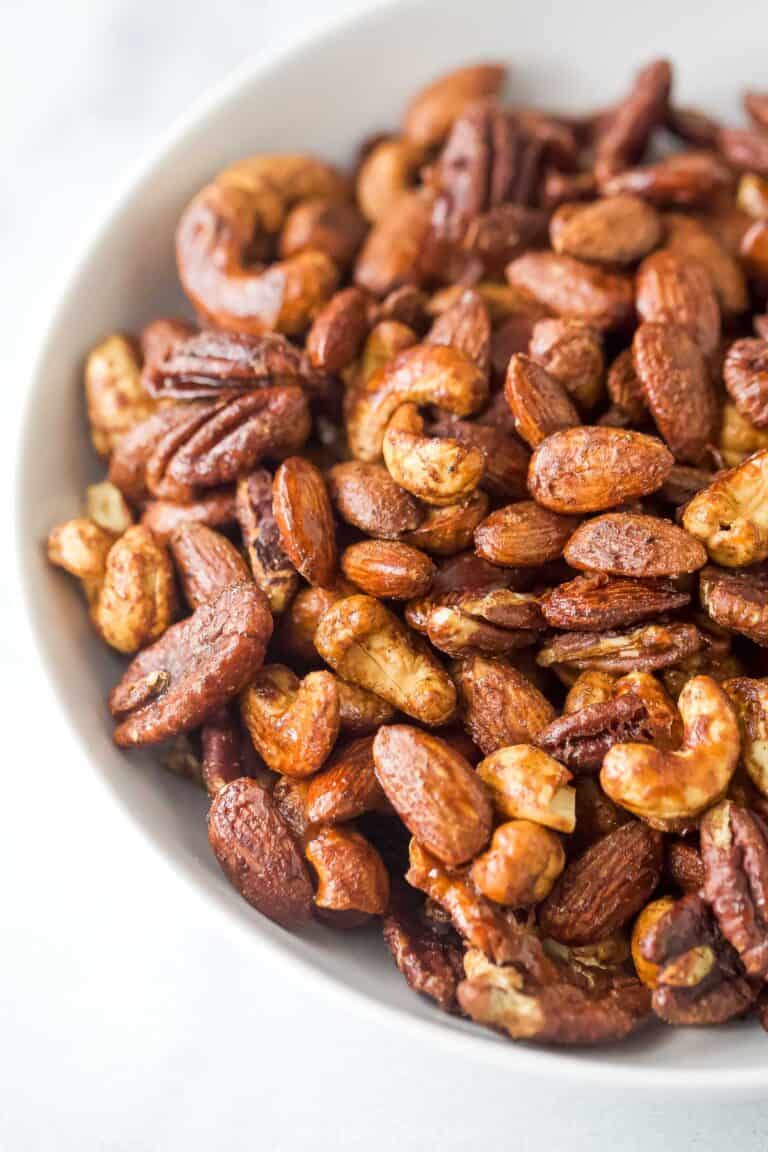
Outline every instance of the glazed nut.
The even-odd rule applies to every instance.
[[[602,340],[599,332],[580,321],[560,318],[543,318],[534,324],[530,338],[529,353],[532,359],[541,365],[548,373],[562,384],[568,394],[581,409],[588,410],[596,405],[602,395],[602,384],[605,365]]]
[[[454,121],[468,104],[474,101],[496,96],[501,92],[507,70],[500,64],[488,62],[475,64],[455,70],[440,77],[418,92],[409,105],[404,115],[403,130],[406,137],[414,143],[422,147],[431,147],[440,143],[447,135]]]
[[[423,436],[424,424],[416,406],[405,404],[396,410],[387,427],[382,446],[385,464],[393,480],[403,489],[426,503],[437,506],[450,506],[467,499],[477,487],[485,471],[485,455],[479,448],[468,446],[455,439]]]
[[[551,627],[580,631],[599,631],[627,626],[685,606],[691,597],[670,582],[643,580],[609,576],[601,573],[579,576],[554,588],[541,599],[543,616]],[[566,559],[574,567],[581,567],[575,561],[576,545],[569,542]],[[613,556],[608,560],[600,559],[600,565],[615,562]],[[625,555],[622,551],[620,561],[625,563]],[[584,528],[596,522],[588,521]],[[571,540],[579,536],[580,528]],[[590,562],[594,561],[594,556],[589,556]]]
[[[533,501],[520,501],[493,512],[477,526],[474,535],[475,547],[479,556],[491,563],[506,566],[539,566],[560,557],[567,542],[580,522],[575,517],[560,515]]]
[[[465,863],[485,847],[490,836],[492,823],[492,808],[485,787],[464,757],[440,738],[407,725],[382,726],[374,739],[373,750],[376,776],[387,798],[408,829],[425,848],[445,864],[455,866]]]
[[[632,821],[606,836],[570,862],[539,910],[539,923],[543,932],[565,945],[583,945],[610,936],[630,920],[647,902],[659,881],[662,859],[662,841],[660,835],[639,821]]]
[[[368,540],[349,546],[341,556],[341,568],[346,578],[359,587],[363,592],[376,597],[403,600],[422,595],[428,590],[435,572],[435,566],[425,554],[407,545],[394,541],[384,541]]]
[[[625,348],[612,362],[606,378],[606,389],[615,409],[630,422],[643,422],[647,413],[647,405],[642,384],[635,370],[631,348]]]
[[[349,287],[334,294],[325,306],[316,315],[307,335],[306,348],[310,363],[318,370],[338,375],[350,366],[358,356],[368,332],[368,298],[359,288]]]
[[[709,676],[696,676],[687,682],[678,700],[678,706],[683,724],[683,746],[678,750],[666,750],[647,745],[631,744],[615,744],[605,756],[600,776],[602,787],[611,799],[660,829],[674,830],[699,815],[724,795],[739,759],[740,737],[733,706],[722,688]]]
[[[502,589],[481,595],[463,594],[456,598],[449,596],[447,604],[439,604],[429,610],[425,623],[425,631],[433,646],[451,656],[457,657],[481,653],[502,655],[535,643],[538,629],[544,627],[536,598]]]
[[[429,232],[431,211],[431,197],[421,189],[405,192],[393,203],[388,212],[371,227],[359,253],[354,268],[354,282],[377,298],[385,297],[392,291],[405,285],[419,286],[424,279],[421,263],[424,246]]]
[[[128,504],[120,490],[110,483],[106,481],[89,486],[86,490],[86,510],[89,519],[104,530],[117,536],[122,535],[134,522],[134,517]]]
[[[674,460],[667,448],[656,438],[637,432],[607,427],[584,426],[556,432],[543,441],[533,454],[529,470],[529,489],[535,501],[553,512],[575,515],[601,511],[650,494],[660,488],[670,473]]]
[[[554,833],[538,824],[525,820],[513,820],[499,826],[494,833],[489,849],[476,858],[471,869],[472,881],[487,898],[504,905],[517,908],[537,904],[546,897],[565,866],[565,854],[560,840]]]
[[[285,927],[294,928],[310,920],[313,896],[312,884],[301,853],[266,789],[254,779],[242,778],[232,782],[219,791],[212,803],[208,819],[209,841],[223,872],[243,897],[261,913]]]
[[[632,960],[638,976],[645,986],[653,990],[657,985],[660,966],[644,956],[642,949],[646,935],[665,914],[673,907],[675,902],[672,897],[665,896],[650,903],[642,910],[636,920],[632,930],[631,945]]]
[[[509,745],[533,743],[539,732],[555,718],[554,708],[542,693],[525,675],[506,660],[478,655],[474,655],[458,662],[454,670],[454,676],[465,726],[472,739],[486,756]]]
[[[744,567],[768,558],[768,502],[765,497],[768,481],[768,448],[757,452],[742,464],[719,476],[706,488],[693,497],[683,513],[683,525],[690,534],[703,543],[712,561],[727,567]]]
[[[214,598],[231,585],[247,582],[250,576],[247,566],[236,548],[227,538],[202,524],[188,523],[177,528],[170,540],[170,548],[186,600],[192,610]]]
[[[488,387],[486,377],[469,358],[453,347],[422,344],[404,351],[375,373],[353,402],[347,421],[347,429],[351,452],[357,459],[375,463],[381,456],[385,431],[394,413],[402,404],[411,403],[417,405],[432,404],[460,416],[470,415],[479,410],[487,399]]]
[[[637,272],[636,291],[636,305],[641,321],[684,328],[706,358],[714,354],[720,338],[720,310],[712,280],[705,267],[696,261],[690,261],[670,250],[662,249],[645,259]]]
[[[108,554],[115,541],[114,535],[89,518],[82,517],[63,522],[52,529],[47,540],[47,553],[49,561],[82,581],[87,598],[91,601],[96,597],[104,577]]]
[[[404,533],[417,528],[424,515],[414,497],[394,481],[385,467],[378,464],[367,464],[361,461],[351,460],[335,465],[327,474],[326,479],[331,499],[338,514],[343,520],[371,536],[383,539],[395,539]]]
[[[570,715],[590,706],[605,703],[612,699],[616,676],[606,672],[589,670],[580,673],[574,681],[567,694],[563,710],[563,715]]]
[[[379,696],[408,715],[426,724],[437,725],[445,722],[452,714],[456,701],[455,689],[447,674],[426,646],[415,637],[378,601],[366,595],[353,595],[334,603],[322,616],[313,640],[322,658],[343,678]]]
[[[384,941],[402,975],[413,990],[427,996],[447,1011],[455,1010],[456,987],[463,974],[462,956],[463,950],[457,936],[445,925],[436,925],[417,907],[411,909],[408,897],[409,889],[404,887],[404,891],[392,890],[389,910],[383,922]]]
[[[705,268],[710,276],[724,317],[736,316],[745,311],[749,303],[746,278],[739,262],[704,223],[684,214],[668,213],[663,218],[665,233],[665,247],[687,262],[697,262]]]
[[[723,367],[723,378],[728,392],[742,415],[755,426],[762,429],[768,428],[768,340],[760,339],[742,339],[733,343],[727,352]]]
[[[731,801],[725,801],[708,810],[701,823],[701,850],[705,873],[703,894],[713,911],[723,935],[737,952],[748,975],[764,980],[768,971],[768,918],[765,911],[768,894],[768,832],[762,818],[755,813]]]
[[[768,447],[768,430],[759,429],[740,413],[734,403],[726,401],[722,408],[718,440],[718,449],[725,465],[732,468],[742,464],[748,456],[761,449]],[[706,483],[699,486],[699,491],[708,486],[714,478],[710,475]]]
[[[213,528],[223,527],[235,521],[235,494],[232,488],[221,488],[189,503],[182,504],[169,500],[149,500],[144,504],[141,521],[157,538],[165,543],[181,524],[190,522],[201,523]]]
[[[279,530],[274,514],[272,496],[273,478],[266,469],[258,469],[238,482],[235,500],[235,511],[246,549],[254,581],[267,597],[272,613],[278,615],[285,611],[298,587],[299,577],[281,545]]]
[[[98,631],[109,645],[124,653],[132,653],[159,639],[172,622],[176,605],[173,569],[167,551],[144,526],[138,525],[130,528],[113,545],[107,557],[103,581],[91,612]]]
[[[768,646],[768,580],[765,573],[758,570],[741,572],[709,566],[702,571],[700,579],[700,596],[701,602],[711,620],[716,624],[730,631],[742,634],[760,646]]]
[[[486,376],[489,371],[492,333],[489,309],[478,291],[466,290],[448,307],[435,318],[425,338],[425,343],[451,346],[459,350],[475,363]]]
[[[559,253],[592,263],[603,264],[610,266],[633,264],[644,257],[660,243],[662,235],[662,224],[658,214],[646,201],[630,195],[618,195],[586,204],[576,202],[563,204],[555,212],[550,223],[550,238],[553,249]]]
[[[423,154],[422,149],[405,138],[387,137],[375,144],[365,157],[358,171],[356,182],[356,194],[359,207],[366,220],[375,222],[387,216],[402,194],[411,186]]]
[[[112,737],[119,746],[127,747],[155,743],[198,727],[244,688],[261,665],[272,630],[272,620],[265,597],[252,583],[229,587],[214,601],[197,609],[192,616],[168,628],[159,640],[136,656],[109,697],[110,711],[120,720]]]
[[[301,588],[292,601],[283,617],[278,635],[280,649],[289,658],[299,664],[310,664],[318,662],[318,653],[315,647],[314,638],[320,619],[327,609],[338,600],[353,594],[356,589],[346,581],[340,578],[330,588],[308,587]]]
[[[561,832],[573,832],[575,825],[575,791],[568,785],[572,775],[565,767],[537,748],[526,744],[504,747],[490,754],[477,766],[477,774],[489,788],[497,811],[506,818],[529,820]]]
[[[644,579],[678,576],[698,570],[706,564],[707,556],[703,546],[685,531],[668,520],[659,517],[630,513],[610,513],[585,521],[571,536],[564,550],[565,559],[574,568],[620,577],[631,577]]]
[[[157,404],[144,388],[137,350],[132,342],[119,333],[109,337],[90,351],[85,368],[85,394],[93,445],[99,456],[108,457],[122,436],[153,413]]]
[[[318,885],[314,900],[315,906],[320,909],[335,912],[354,912],[380,916],[386,912],[389,900],[389,878],[382,859],[374,847],[359,833],[347,828],[328,827],[317,830],[308,840],[305,846],[305,855],[317,875]]]
[[[672,666],[699,652],[703,643],[702,635],[694,624],[672,623],[668,625],[647,624],[623,631],[562,633],[543,645],[537,657],[537,662],[543,667],[566,665],[581,671],[590,670],[621,674],[632,672],[651,671]]]
[[[270,768],[285,775],[302,778],[311,775],[321,768],[331,751],[338,735],[340,725],[337,680],[328,672],[311,672],[301,682],[290,669],[282,665],[267,665],[255,674],[241,697],[242,717],[256,749]]]
[[[374,731],[382,724],[391,721],[396,713],[393,706],[380,697],[354,684],[349,683],[337,677],[337,688],[339,699],[340,728],[347,733],[365,733]]]
[[[315,197],[300,201],[287,215],[280,236],[280,255],[285,260],[303,253],[315,251],[326,254],[338,268],[345,270],[352,264],[365,235],[365,223],[355,205],[345,200],[322,197]]]
[[[373,750],[373,736],[364,736],[348,744],[334,753],[324,769],[311,779],[305,794],[305,809],[307,820],[317,824],[335,824],[352,820],[366,812],[388,809],[387,800],[375,776]]]
[[[451,556],[471,546],[474,532],[486,514],[488,506],[488,497],[483,491],[475,491],[466,501],[440,508],[436,507],[427,508],[418,528],[403,534],[401,538],[403,542],[430,553],[442,556]]]
[[[516,430],[520,436],[531,448],[536,448],[549,434],[565,428],[574,427],[580,423],[579,415],[562,383],[529,357],[516,353],[510,358],[505,381],[504,394],[513,416]]]
[[[322,475],[314,464],[302,457],[291,457],[282,463],[275,474],[273,485],[273,509],[280,536],[281,546],[293,565],[311,584],[326,586],[332,582],[336,566],[335,526],[330,501]]]
[[[762,796],[768,796],[768,680],[739,677],[724,681],[723,687],[734,705],[740,729],[742,762],[752,782]]]
[[[664,321],[641,324],[634,336],[632,351],[634,368],[642,387],[645,399],[660,432],[677,460],[697,465],[714,438],[717,409],[716,397],[704,353],[690,332],[682,325]]]
[[[630,279],[612,272],[608,272],[567,255],[541,251],[528,252],[514,260],[506,268],[506,276],[510,286],[530,295],[538,302],[559,316],[577,319],[601,331],[623,327],[631,319],[634,309],[633,285]]]

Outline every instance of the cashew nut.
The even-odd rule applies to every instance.
[[[610,749],[604,758],[600,778],[603,789],[612,800],[642,818],[653,827],[665,830],[676,830],[717,802],[725,793],[738,761],[740,744],[738,725],[732,704],[720,686],[708,676],[696,676],[687,682],[681,693],[678,704],[683,726],[683,747],[673,752],[644,744],[617,744]]]
[[[453,347],[421,344],[406,350],[376,372],[356,396],[347,415],[347,429],[351,451],[356,458],[373,463],[381,457],[384,437],[387,426],[398,407],[408,402],[418,405],[433,404],[457,415],[466,416],[478,411],[487,399],[488,385],[484,374],[470,359]]]
[[[408,403],[398,408],[389,423],[383,441],[384,460],[390,474],[399,486],[429,504],[439,506],[452,505],[467,498],[477,487],[485,469],[485,455],[479,448],[472,447],[450,438],[428,437],[423,436],[424,423],[415,405]]]
[[[241,710],[243,719],[256,749],[270,768],[285,775],[300,778],[311,775],[321,767],[332,749],[338,735],[340,725],[339,702],[336,678],[326,671],[309,673],[301,682],[289,668],[282,665],[270,665],[262,668],[241,695]]]
[[[504,817],[531,821],[562,832],[572,832],[575,827],[575,790],[567,785],[572,775],[563,765],[532,745],[520,744],[499,749],[480,762],[477,767],[478,774],[490,788],[495,806]]]

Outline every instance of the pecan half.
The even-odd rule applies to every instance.
[[[717,624],[746,636],[760,646],[768,646],[768,574],[761,569],[735,572],[709,566],[702,571],[700,579],[700,591],[701,601],[708,614]]]
[[[168,629],[158,641],[135,658],[109,697],[110,711],[120,720],[112,738],[122,747],[160,742],[170,736],[196,728],[209,716],[240,692],[261,665],[272,630],[272,620],[264,595],[252,584],[241,584],[226,588],[215,600],[198,608],[192,616]]]
[[[724,801],[705,814],[700,824],[701,851],[705,872],[704,895],[711,906],[723,935],[735,949],[749,975],[765,979],[768,974],[768,831],[760,816],[731,801]]]
[[[395,887],[391,894],[390,908],[383,922],[384,941],[396,964],[411,989],[430,998],[447,1012],[456,1008],[456,988],[463,975],[462,955],[463,951],[459,939],[448,926],[438,926],[426,917],[408,896]]]
[[[282,548],[279,530],[274,514],[272,497],[273,481],[271,474],[266,469],[258,469],[238,482],[236,497],[236,515],[247,551],[252,574],[257,586],[266,594],[272,614],[280,614],[285,610],[296,591],[299,580],[298,575]]]
[[[288,383],[300,379],[301,373],[301,354],[285,337],[275,333],[255,337],[240,333],[204,331],[176,340],[165,348],[165,355],[154,358],[144,375],[152,395],[186,399],[214,397],[221,393],[250,391],[277,382]]]
[[[561,663],[583,670],[593,670],[622,673],[637,671],[652,671],[678,663],[701,648],[703,641],[700,631],[692,624],[681,623],[666,625],[656,624],[644,625],[627,631],[589,632],[585,633],[571,632],[556,637],[541,648],[537,660],[544,668]]]
[[[723,367],[723,378],[727,389],[738,409],[751,423],[760,428],[768,428],[768,339],[755,339],[737,340],[727,352]]]

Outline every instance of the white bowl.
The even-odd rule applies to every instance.
[[[509,58],[511,91],[549,107],[590,108],[622,92],[634,65],[663,52],[679,65],[678,97],[730,115],[737,115],[739,90],[764,83],[768,11],[764,3],[702,5],[696,0],[648,0],[638,8],[592,1],[526,4],[505,0],[476,0],[462,5],[432,2],[391,7],[360,17],[262,66],[242,68],[179,123],[104,220],[74,272],[50,326],[30,389],[19,479],[20,546],[31,615],[43,657],[63,707],[95,770],[108,784],[115,802],[125,806],[175,871],[198,888],[212,914],[229,916],[256,942],[263,941],[398,1029],[420,1029],[468,1060],[486,1059],[509,1069],[667,1093],[753,1094],[768,1085],[768,1042],[754,1023],[699,1031],[652,1028],[626,1044],[596,1050],[562,1051],[514,1044],[439,1012],[410,992],[375,935],[334,934],[319,927],[294,937],[257,915],[225,881],[207,847],[204,800],[194,788],[155,767],[151,754],[132,754],[130,761],[112,745],[105,698],[122,665],[93,635],[75,582],[47,568],[41,545],[52,523],[78,513],[85,485],[100,473],[87,441],[81,381],[84,354],[93,343],[113,329],[135,329],[153,316],[184,308],[173,265],[173,232],[181,209],[191,195],[227,162],[259,149],[312,149],[338,161],[350,160],[357,141],[374,130],[397,124],[403,104],[416,87],[445,68],[473,58]]]

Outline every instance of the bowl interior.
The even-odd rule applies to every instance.
[[[723,20],[723,6],[649,0],[640,8],[611,9],[599,0],[528,6],[506,0],[475,0],[470,7],[431,2],[393,6],[361,18],[258,69],[246,69],[196,107],[144,169],[100,229],[73,276],[50,329],[31,386],[20,472],[20,543],[31,616],[43,656],[63,706],[96,771],[173,866],[250,933],[359,996],[360,1002],[434,1033],[469,1055],[480,1055],[511,1067],[563,1072],[582,1078],[685,1087],[758,1086],[768,1081],[768,1046],[755,1025],[697,1032],[654,1029],[626,1045],[598,1051],[566,1053],[515,1046],[438,1012],[409,992],[375,935],[334,935],[319,927],[300,937],[291,936],[255,914],[225,882],[207,848],[203,799],[191,785],[157,769],[150,754],[121,755],[112,745],[104,698],[123,666],[92,634],[75,582],[47,568],[42,544],[51,525],[79,511],[85,485],[101,474],[87,439],[81,384],[83,360],[88,348],[112,329],[134,330],[155,315],[188,311],[176,281],[173,253],[174,227],[184,203],[221,165],[258,150],[314,150],[338,161],[349,161],[360,138],[395,124],[409,94],[441,69],[474,58],[501,58],[510,62],[510,93],[545,107],[587,109],[621,93],[634,66],[655,54],[666,54],[678,64],[677,99],[736,116],[740,89],[765,82],[764,50],[768,8],[742,3],[737,20]]]

